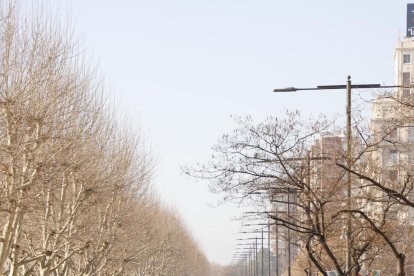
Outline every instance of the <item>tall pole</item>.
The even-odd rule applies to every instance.
[[[307,187],[306,191],[307,201],[307,207],[309,214],[310,217],[311,215],[311,203],[310,205],[311,199],[310,201],[311,192],[310,194],[311,188],[311,176],[312,178],[311,171],[311,161],[312,155],[311,157],[311,152],[308,152],[307,165]],[[309,256],[308,257],[308,269],[307,276],[311,276],[312,274],[312,269],[311,260]],[[308,252],[308,254],[311,254],[311,252]],[[323,158],[323,156],[320,157]]]
[[[306,205],[308,210],[306,211],[309,213],[309,217],[311,216],[310,203],[310,194],[311,176],[311,153],[312,152],[308,151],[307,162],[307,174],[306,185],[307,183],[306,192]],[[309,264],[307,275],[308,276],[310,275],[309,270],[310,272],[310,266]],[[310,265],[310,259],[308,256],[308,262]],[[308,252],[308,255],[312,253],[310,252]]]
[[[252,261],[253,257],[252,256],[253,252],[253,248],[251,247],[250,246],[249,255],[249,276],[253,276],[253,268]]]
[[[248,260],[248,268],[249,272],[248,275],[251,276],[251,248],[250,246],[248,257],[249,255]]]
[[[276,269],[275,267],[276,272],[276,276],[279,276],[279,252],[278,235],[278,225],[276,221],[275,228],[275,246],[276,264]],[[277,211],[276,209],[276,213],[277,215]]]
[[[264,242],[263,231],[263,227],[261,230],[261,275],[264,276]]]
[[[268,276],[271,276],[271,259],[270,255],[271,257],[270,242],[270,224],[268,221]]]
[[[352,145],[351,140],[352,135],[351,132],[351,76],[348,75],[347,80],[346,87],[347,97],[346,95],[347,100],[346,111],[346,134],[347,150],[346,155],[347,167],[351,168],[352,162],[352,158],[351,149]],[[346,241],[346,269],[349,273],[352,268],[352,262],[351,258],[352,254],[352,244],[351,240],[352,228],[352,217],[349,211],[347,218]],[[351,179],[351,173],[348,169],[347,174],[347,209],[349,210],[351,207],[351,190],[352,186]]]
[[[258,254],[257,250],[258,252],[257,236],[255,238],[255,275],[258,276],[258,265],[257,252]]]
[[[251,253],[250,268],[250,275],[253,276],[254,276],[254,261],[253,263],[254,259],[254,243],[251,248]]]
[[[244,275],[248,276],[248,257],[246,254],[245,257],[243,264],[244,263],[243,267]]]
[[[255,254],[254,256],[255,249],[255,245],[254,242],[252,246],[251,257],[251,275],[254,276],[255,276],[255,264],[254,266],[255,258]]]
[[[249,276],[250,276],[249,265],[249,261],[251,260],[247,259],[246,262],[246,275]]]
[[[245,270],[243,271],[245,271],[245,275],[248,276],[248,255],[246,255],[246,257],[244,261],[245,267],[244,265]]]
[[[288,276],[291,276],[291,244],[290,229],[288,226],[287,231],[287,237],[288,245],[287,243],[288,257]],[[288,207],[287,212],[288,218],[286,219],[290,220],[290,190],[288,187]]]

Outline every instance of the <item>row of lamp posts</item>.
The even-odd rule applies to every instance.
[[[280,89],[274,89],[274,92],[294,92],[304,90],[325,90],[346,89],[346,131],[347,153],[346,159],[347,165],[350,169],[352,165],[351,140],[351,88],[366,89],[370,89],[374,88],[378,89],[391,88],[406,88],[408,87],[399,85],[391,86],[382,86],[379,84],[365,84],[351,85],[351,76],[348,76],[345,85],[332,85],[318,86],[314,88],[299,88],[291,87]],[[237,240],[255,240],[252,247],[249,248],[248,254],[240,255],[241,260],[246,260],[245,271],[245,276],[258,276],[257,249],[257,237],[253,238],[241,239]],[[353,268],[351,257],[352,251],[352,227],[351,216],[349,215],[347,226],[347,232],[346,236],[347,240],[346,261],[346,270],[350,272]],[[266,227],[261,229],[261,238],[262,244],[261,257],[261,274],[264,276],[264,262],[263,251],[264,253],[263,242],[264,238],[262,233],[267,232],[268,234],[268,254],[269,258],[268,263],[268,275],[271,276],[271,265],[270,258],[271,254],[270,245],[270,224],[267,222],[267,231],[262,230]],[[349,208],[351,207],[352,189],[351,174],[348,170],[347,181],[347,204]],[[275,240],[276,244],[275,248],[276,262],[276,271],[275,275],[279,276],[278,239],[278,228],[276,222],[275,227]],[[287,255],[288,276],[291,276],[291,268],[290,231],[288,228]],[[290,204],[290,192],[288,192],[288,206],[287,211],[290,211],[289,202]],[[255,224],[259,226],[264,224]],[[255,250],[252,253],[252,248]]]
[[[261,276],[267,275],[272,276],[271,256],[272,258],[271,245],[271,223],[259,223],[255,224],[244,224],[244,226],[265,226],[260,229],[256,229],[252,231],[248,231],[240,232],[242,234],[256,234],[260,233],[262,237],[239,238],[238,241],[253,241],[249,247],[240,247],[236,249],[241,250],[238,254],[238,260],[245,264],[244,267],[245,269],[242,275],[251,276],[259,276],[258,240],[261,239],[261,262],[260,266],[261,270]],[[279,242],[278,227],[275,223],[275,275],[279,276]],[[265,256],[264,255],[265,250],[263,241],[267,239],[267,253],[268,257],[267,264],[267,270],[264,263]],[[285,252],[288,258],[287,259],[287,266],[290,267],[290,252]],[[290,251],[290,240],[287,241],[288,244],[285,248]],[[246,244],[240,242],[239,246],[245,246]],[[267,233],[267,238],[263,234]],[[244,250],[248,250],[247,254]]]

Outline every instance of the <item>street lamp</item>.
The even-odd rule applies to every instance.
[[[351,85],[351,76],[347,75],[347,80],[345,85],[328,85],[318,86],[314,88],[300,88],[290,87],[279,89],[275,89],[272,91],[278,93],[314,90],[327,90],[346,89],[346,136],[347,148],[346,155],[347,167],[350,169],[352,165],[351,152],[351,88],[364,89],[370,89],[375,88],[379,89],[390,88],[410,88],[410,87],[398,85],[388,86],[382,86],[379,84],[361,84]],[[351,258],[352,254],[351,249],[352,251],[351,236],[352,232],[351,217],[351,213],[348,213],[347,230],[346,236],[347,240],[346,261],[346,270],[349,272],[353,267]],[[350,209],[351,205],[351,190],[352,186],[351,179],[351,174],[350,170],[347,170],[347,208]]]

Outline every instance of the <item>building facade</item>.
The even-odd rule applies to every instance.
[[[406,178],[414,168],[414,88],[408,88],[413,84],[414,70],[414,42],[412,38],[406,37],[397,41],[394,56],[394,77],[395,85],[408,86],[390,91],[386,97],[379,97],[373,101],[371,120],[370,124],[371,138],[370,142],[375,148],[370,154],[371,164],[376,164],[372,169],[373,175],[380,181],[390,187],[398,190]],[[414,224],[414,212],[413,208],[402,208],[399,213],[400,218],[406,220],[411,224]]]

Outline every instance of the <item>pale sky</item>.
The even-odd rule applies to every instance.
[[[260,0],[154,0],[150,1],[132,0],[61,0],[51,4],[62,14],[69,14],[76,33],[85,46],[87,56],[97,63],[117,104],[117,109],[128,116],[135,126],[141,128],[158,161],[153,182],[162,199],[177,209],[206,256],[212,261],[224,264],[230,263],[240,223],[231,219],[239,213],[235,207],[229,205],[212,208],[218,198],[208,192],[207,183],[195,180],[180,173],[180,166],[204,162],[211,154],[211,147],[222,134],[231,132],[236,125],[229,115],[251,115],[256,121],[282,113],[284,109],[300,109],[306,114],[332,113],[344,113],[345,95],[340,91],[285,94],[274,94],[271,90],[288,86],[305,87],[333,84],[344,84],[349,73],[354,83],[368,83],[393,84],[393,55],[398,33],[405,34],[406,8],[407,0],[352,0],[346,1],[298,0],[294,1]]]

